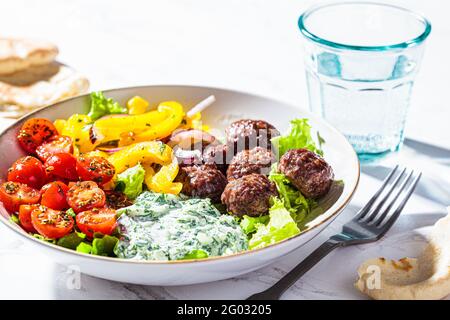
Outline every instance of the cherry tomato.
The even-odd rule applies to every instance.
[[[39,189],[45,183],[47,178],[46,171],[42,163],[37,158],[30,156],[26,156],[21,158],[20,158],[9,168],[7,177],[8,181],[18,182],[26,184],[33,188]]]
[[[57,239],[62,237],[69,233],[73,229],[74,221],[72,217],[63,211],[54,210],[41,205],[31,211],[31,218],[32,224],[38,233],[47,238],[52,239]]]
[[[106,200],[105,207],[113,209],[118,209],[126,207],[132,205],[132,203],[124,193],[118,191],[108,190],[106,192],[105,190]]]
[[[41,192],[41,204],[52,209],[57,210],[64,210],[69,208],[66,199],[66,194],[69,189],[67,185],[60,181],[56,181],[47,184],[42,187]]]
[[[20,224],[24,230],[31,233],[35,233],[37,232],[33,226],[32,224],[31,217],[31,213],[34,209],[39,207],[40,206],[36,204],[34,205],[20,205],[19,209],[19,213],[18,217],[19,217]]]
[[[57,130],[51,121],[41,118],[33,118],[26,121],[22,126],[17,136],[18,141],[22,148],[29,153],[34,154],[36,150],[36,148],[53,137],[53,136],[57,135]]]
[[[36,152],[38,156],[42,161],[46,161],[50,156],[60,153],[66,153],[73,154],[73,149],[72,138],[65,136],[55,136],[48,141],[37,147]]]
[[[69,180],[78,180],[78,175],[76,169],[76,163],[77,163],[76,159],[73,155],[66,153],[59,153],[49,157],[44,164],[46,169],[47,173],[57,177],[63,178]]]
[[[88,211],[84,211],[80,213],[76,216],[76,222],[79,229],[89,237],[92,238],[94,233],[98,232],[106,235],[110,235],[113,231],[116,226],[116,213],[114,209],[106,208],[95,208]]]
[[[40,198],[40,194],[38,190],[32,188],[25,184],[10,181],[5,183],[1,184],[0,189],[0,199],[6,209],[11,212],[17,212],[21,204],[35,204],[39,202]]]
[[[97,156],[89,157],[79,156],[77,163],[77,171],[80,178],[85,181],[93,181],[99,184],[104,184],[110,181],[114,177],[115,171],[114,167],[107,159]]]
[[[82,181],[74,184],[67,192],[67,201],[70,207],[77,213],[90,210],[94,208],[99,208],[104,206],[106,199],[104,191],[98,187],[96,183],[92,181]]]

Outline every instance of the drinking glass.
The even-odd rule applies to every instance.
[[[403,8],[387,4],[368,2],[341,2],[317,6],[305,12],[299,19],[298,24],[303,38],[306,73],[310,107],[313,112],[320,115],[344,134],[352,145],[362,160],[373,159],[399,149],[403,141],[405,123],[414,79],[419,69],[424,50],[424,43],[431,31],[431,26],[428,20],[418,14]]]

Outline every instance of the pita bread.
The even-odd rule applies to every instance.
[[[421,255],[417,258],[404,258],[397,261],[393,260],[387,260],[383,258],[368,260],[361,265],[358,270],[359,278],[355,284],[356,288],[362,292],[375,299],[390,300],[411,300],[440,299],[444,298],[450,294],[450,207],[447,209],[449,213],[446,217],[438,221],[433,227],[428,244]],[[373,277],[377,267],[380,272],[379,283],[379,287],[374,286]]]
[[[45,65],[31,67],[25,70],[9,75],[0,76],[0,117],[16,118],[36,108],[48,105],[70,97],[85,93],[89,90],[89,81],[69,67],[56,62]]]
[[[58,50],[56,46],[50,43],[42,41],[25,39],[4,38],[0,38],[0,75],[11,74],[28,68],[34,66],[45,65],[51,63],[55,59],[58,54]]]

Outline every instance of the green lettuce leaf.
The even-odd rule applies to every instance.
[[[74,250],[76,250],[79,245],[85,240],[86,236],[84,233],[78,232],[73,232],[57,240],[56,244],[63,247]]]
[[[95,255],[106,256],[115,256],[114,251],[114,249],[117,244],[119,240],[117,237],[106,235],[105,235],[101,238],[94,238],[92,242],[92,248],[91,253]]]
[[[315,207],[316,203],[313,199],[308,199],[304,197],[300,191],[293,186],[284,174],[277,172],[277,162],[272,167],[272,169],[269,175],[269,180],[273,181],[278,189],[279,196],[283,203],[285,207],[291,214],[296,223],[300,223],[311,211],[312,208]]]
[[[319,155],[323,155],[323,152],[320,147],[321,146],[317,147],[315,142],[311,135],[311,127],[308,122],[308,119],[295,119],[291,121],[290,132],[285,135],[272,138],[271,141],[274,147],[278,152],[279,157],[280,157],[289,150],[294,149],[304,148],[309,150]],[[319,143],[320,145],[324,143],[323,138],[318,135]]]
[[[285,207],[282,200],[274,198],[274,203],[269,212],[270,219],[267,225],[261,224],[257,224],[257,229],[249,241],[249,249],[261,248],[299,234],[300,231],[296,223],[289,212]]]
[[[179,260],[197,259],[203,259],[208,257],[208,253],[203,250],[199,249],[195,249],[197,250],[192,250],[192,251],[188,253],[181,259]]]
[[[145,169],[143,168],[141,164],[137,164],[137,165],[124,171],[117,176],[116,187],[116,191],[121,191],[130,199],[135,199],[138,195],[142,193],[145,173]]]
[[[240,226],[244,232],[244,233],[248,235],[256,231],[259,225],[260,224],[264,225],[268,223],[269,219],[269,215],[262,216],[258,217],[251,217],[246,215],[245,214],[240,222]]]
[[[103,116],[110,114],[118,114],[127,113],[127,108],[121,106],[111,98],[106,98],[102,92],[92,92],[90,96],[91,98],[91,103],[90,110],[88,115],[93,121]]]
[[[92,250],[92,246],[90,244],[85,242],[81,242],[76,248],[75,250],[78,252],[86,253],[87,254],[91,254]]]
[[[74,218],[76,217],[76,214],[72,208],[68,208],[70,209],[66,210],[66,214]]]
[[[15,214],[11,214],[10,218],[9,220],[13,223],[20,225],[20,221],[17,215]]]
[[[56,240],[54,239],[47,238],[39,234],[32,234],[33,237],[39,239],[39,240],[51,243],[56,244]]]

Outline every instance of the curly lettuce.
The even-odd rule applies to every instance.
[[[256,232],[251,237],[249,241],[249,249],[254,249],[261,248],[294,236],[300,233],[300,230],[289,212],[285,207],[282,200],[275,198],[272,206],[269,210],[269,220],[267,224],[256,224]]]
[[[145,170],[141,164],[137,164],[136,166],[132,167],[117,175],[116,190],[122,192],[130,199],[134,199],[142,193],[143,189],[143,185],[145,174]]]
[[[286,209],[290,212],[296,223],[300,223],[311,211],[313,207],[315,207],[316,203],[313,199],[309,199],[305,198],[301,192],[293,186],[284,174],[277,172],[277,164],[275,163],[272,167],[272,169],[269,175],[269,180],[273,181],[276,186],[278,191],[279,197],[282,201]]]
[[[270,216],[266,215],[258,217],[251,217],[246,215],[245,214],[240,222],[240,226],[244,233],[248,235],[254,233],[257,229],[259,224],[267,224],[269,220]]]
[[[179,260],[197,259],[203,259],[208,257],[209,256],[207,252],[203,250],[199,249],[195,249],[188,253],[181,259]]]
[[[286,135],[278,136],[271,139],[272,144],[280,157],[289,150],[294,149],[304,148],[309,150],[319,155],[323,155],[323,150],[322,152],[321,146],[324,141],[323,138],[318,135],[319,146],[317,146],[311,134],[311,127],[308,122],[308,119],[295,119],[290,122],[291,123],[290,130]]]
[[[93,121],[103,116],[111,114],[120,114],[127,113],[127,108],[122,106],[117,102],[116,102],[111,98],[106,98],[102,92],[92,92],[90,96],[91,100],[90,110],[88,115]]]

